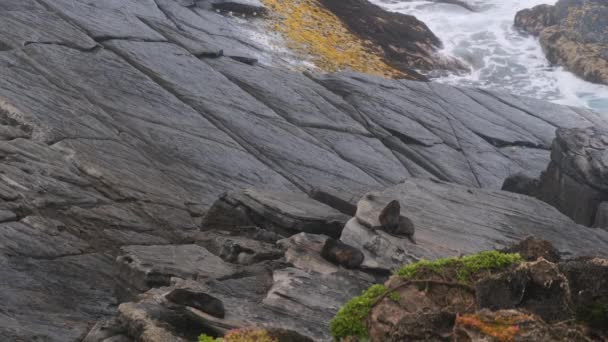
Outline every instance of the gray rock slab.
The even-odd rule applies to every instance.
[[[166,41],[164,37],[146,25],[132,13],[119,9],[114,9],[110,7],[120,7],[120,3],[127,5],[135,3],[132,1],[113,1],[118,6],[111,6],[107,8],[92,6],[82,1],[66,0],[41,0],[45,5],[51,8],[86,31],[92,38],[100,40],[104,40],[112,38],[131,39],[137,39],[153,41]],[[95,4],[104,2],[95,1]]]
[[[86,140],[66,142],[71,149],[83,151],[75,156],[80,160],[94,164],[94,169],[128,192],[146,192],[168,194],[175,192],[171,197],[183,197],[193,202],[202,202],[208,205],[223,191],[236,188],[246,188],[256,184],[278,190],[295,188],[291,183],[249,153],[238,143],[202,115],[116,55],[106,50],[90,53],[84,53],[63,47],[43,45],[27,47],[28,53],[53,72],[52,77],[62,81],[68,81],[87,95],[94,104],[105,109],[112,117],[112,124],[123,132],[120,141]],[[123,168],[114,168],[116,158],[127,164]],[[156,185],[163,183],[174,189],[166,191]],[[196,193],[197,199],[184,193]],[[228,102],[228,98],[217,97],[221,101]],[[88,77],[93,69],[96,77]],[[131,182],[140,183],[135,188]],[[150,181],[142,181],[144,176]]]
[[[328,323],[340,307],[351,298],[360,294],[368,287],[370,283],[338,273],[328,274],[309,273],[293,268],[288,268],[273,272],[274,284],[263,301],[264,305],[293,317],[299,317],[315,330],[317,336],[327,340]]]
[[[145,17],[161,19],[167,19],[154,0],[131,0],[127,1],[121,0],[79,0],[78,2],[100,9],[111,10],[127,14],[131,14],[140,17]]]
[[[18,49],[26,45],[36,43],[43,43],[47,44],[51,43],[64,45],[85,50],[95,48],[96,42],[86,35],[83,31],[64,20],[55,13],[40,10],[34,11],[10,11],[0,12],[0,41],[5,45]]]
[[[262,53],[263,47],[257,46],[252,39],[247,39],[250,33],[240,25],[235,23],[235,19],[224,16],[213,11],[203,10],[196,8],[188,8],[183,6],[172,0],[157,0],[160,7],[177,28],[188,33],[206,45],[223,50],[225,55],[230,56],[245,56],[256,57]]]
[[[35,10],[40,10],[44,8],[35,0],[4,0],[0,2],[0,10],[5,11],[14,11]]]
[[[144,18],[143,21],[148,25],[167,38],[167,40],[180,46],[187,50],[193,55],[201,57],[218,57],[223,56],[224,52],[220,44],[217,44],[212,36],[202,33],[194,34],[188,31],[185,31],[161,21],[152,19]]]
[[[69,88],[58,86],[45,77],[44,72],[33,67],[30,58],[18,51],[10,51],[0,54],[4,63],[0,63],[0,88],[4,98],[10,99],[10,101],[0,103],[0,109],[6,118],[12,120],[31,131],[32,139],[46,143],[54,143],[64,139],[78,137],[97,139],[110,139],[116,136],[118,131],[111,128],[107,124],[112,118],[100,108],[93,105],[80,93]]]
[[[4,305],[0,317],[0,341],[33,341],[37,339],[52,341],[78,341],[88,332],[92,322],[112,314],[116,304],[113,294],[114,283],[111,268],[111,258],[98,254],[85,254],[48,259],[18,258],[5,259],[0,255],[0,299]]]
[[[162,84],[168,89],[200,112],[222,130],[241,143],[244,148],[285,177],[304,190],[323,185],[345,190],[364,184],[377,184],[373,178],[361,170],[353,166],[300,128],[290,123],[251,96],[208,65],[189,54],[184,50],[172,44],[114,41],[107,44],[112,49]],[[199,81],[204,79],[212,83],[214,87],[209,87]]]
[[[352,107],[341,98],[302,74],[260,66],[251,67],[228,59],[208,60],[213,67],[254,97],[291,123],[300,127],[326,145],[343,158],[383,183],[396,183],[410,175],[405,168],[384,144],[372,135],[365,127],[367,123]]]
[[[169,285],[171,276],[189,279],[217,278],[230,275],[235,272],[234,266],[224,261],[201,246],[193,245],[159,245],[157,246],[128,246],[122,248],[123,254],[117,258],[117,265],[120,271],[119,277],[131,286],[141,291],[145,291],[152,287],[163,285]]]

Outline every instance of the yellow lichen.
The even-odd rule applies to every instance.
[[[262,0],[269,9],[271,26],[273,30],[282,34],[291,50],[311,56],[314,64],[321,70],[331,72],[346,70],[350,70],[394,78],[403,77],[403,73],[388,65],[383,61],[381,48],[375,47],[370,43],[366,42],[349,32],[341,20],[332,13],[325,9],[315,0]]]

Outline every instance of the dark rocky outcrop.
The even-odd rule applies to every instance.
[[[428,71],[444,69],[445,70],[464,68],[455,61],[441,60],[436,54],[436,50],[442,46],[440,39],[421,21],[413,16],[395,12],[389,12],[376,5],[364,0],[320,0],[321,4],[343,21],[350,31],[363,39],[381,47],[387,64],[393,66],[397,69],[406,71],[410,69]]]
[[[551,155],[551,162],[541,178],[538,194],[539,198],[553,205],[578,223],[589,226],[593,225],[598,214],[598,209],[602,203],[608,199],[608,175],[606,165],[606,156],[608,152],[608,131],[598,128],[589,128],[585,129],[558,129]]]
[[[332,332],[341,337],[349,332],[357,333],[359,337],[367,335],[371,341],[556,341],[587,341],[604,339],[607,332],[600,322],[608,322],[605,290],[599,290],[606,280],[607,259],[591,258],[555,263],[541,257],[533,261],[516,261],[517,256],[489,252],[433,263],[429,262],[411,265],[403,268],[383,285],[377,285],[367,290],[365,295],[355,298],[358,312],[367,312],[361,322],[357,322],[357,314],[353,310],[355,304],[348,303],[332,322]],[[476,266],[467,271],[467,260],[477,260],[485,266],[472,261]],[[363,324],[363,330],[353,328],[358,324]],[[348,319],[351,326],[341,324]]]
[[[541,4],[543,5],[538,5],[530,9],[525,9],[518,12],[515,18],[515,26],[520,29],[528,33],[539,36],[545,28],[556,25],[558,22],[553,6],[551,5]]]
[[[608,5],[605,1],[597,0],[560,0],[554,6],[546,5],[541,5],[518,12],[515,19],[515,26],[529,33],[540,37],[540,42],[549,60],[553,63],[561,65],[588,81],[599,83],[608,84],[608,39],[605,39],[608,35]]]

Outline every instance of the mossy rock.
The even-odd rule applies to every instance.
[[[369,314],[375,301],[387,291],[385,285],[376,284],[367,289],[362,295],[353,298],[342,307],[330,322],[330,335],[337,341],[350,336],[354,336],[364,340],[368,338],[368,331],[364,321]]]
[[[459,258],[445,258],[434,261],[422,261],[402,267],[395,273],[398,277],[412,280],[423,279],[427,280],[433,277],[440,279],[462,282],[466,284],[475,280],[478,274],[499,271],[517,264],[523,261],[519,254],[505,253],[494,251],[489,251]],[[352,299],[341,308],[330,323],[330,333],[337,342],[351,335],[365,341],[369,337],[368,329],[364,322],[369,315],[375,302],[384,295],[394,302],[399,302],[400,298],[398,292],[387,293],[386,286],[377,284],[371,287],[361,295]]]
[[[420,279],[433,278],[438,275],[443,279],[465,283],[470,283],[476,280],[480,275],[485,276],[490,272],[501,271],[508,267],[520,264],[523,260],[519,254],[515,253],[506,253],[495,251],[485,251],[479,253],[459,258],[444,258],[433,261],[422,261],[404,266],[396,272],[397,276],[407,279]]]

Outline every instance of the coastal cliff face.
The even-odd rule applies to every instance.
[[[550,205],[530,197],[498,190],[507,176],[520,172],[536,178],[548,165],[556,128],[608,127],[608,121],[594,112],[496,92],[380,77],[350,71],[322,74],[323,64],[302,73],[292,61],[298,50],[278,51],[258,41],[273,13],[271,4],[265,11],[236,4],[164,0],[0,0],[0,312],[0,341],[190,341],[203,332],[218,337],[230,329],[254,326],[286,329],[287,340],[329,340],[328,321],[345,302],[404,263],[504,247],[531,234],[550,240],[565,256],[607,255],[608,232],[579,225]],[[416,242],[356,225],[351,210],[362,196],[373,189],[401,203],[401,212],[416,226]],[[439,44],[430,31],[421,32],[417,52],[411,52],[411,41],[400,47],[357,31],[355,23],[341,22],[349,33],[378,45],[377,50],[360,50],[403,74],[431,60],[428,48]],[[338,239],[364,256],[360,263],[327,256]],[[411,18],[392,17],[397,24],[425,26]],[[406,66],[392,65],[387,58],[407,61]],[[225,14],[241,10],[245,18]],[[382,22],[380,13],[367,19]]]
[[[605,1],[597,0],[560,0],[554,6],[546,5],[541,5],[518,12],[515,19],[515,26],[531,34],[539,36],[540,42],[549,60],[553,63],[564,66],[569,70],[586,80],[597,83],[608,84],[608,18],[608,5]]]

